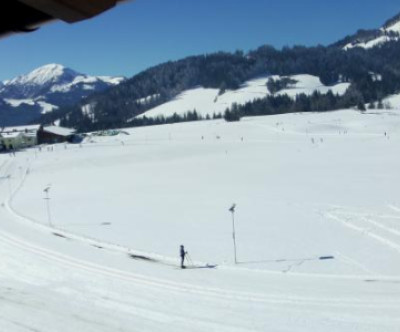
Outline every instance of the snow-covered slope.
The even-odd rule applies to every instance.
[[[351,42],[344,46],[344,50],[348,50],[357,47],[368,49],[384,44],[391,41],[396,41],[400,40],[400,17],[396,20],[394,20],[388,24],[387,24],[378,30],[372,32],[370,36],[366,36],[361,38],[357,38]]]
[[[18,113],[21,115],[27,108],[31,111],[26,113],[26,118],[20,117],[17,122],[12,124],[21,124],[34,120],[32,117],[37,117],[41,114],[50,112],[64,105],[73,104],[79,101],[83,98],[94,92],[100,91],[120,83],[125,79],[121,77],[93,76],[82,74],[58,64],[49,64],[36,69],[29,73],[4,82],[0,86],[0,97],[8,105],[7,109],[2,109],[2,122],[4,123],[5,117],[9,118],[6,122],[10,121],[13,122],[13,114]]]
[[[400,36],[391,36],[383,35],[376,38],[362,42],[351,43],[347,44],[344,48],[346,50],[357,47],[368,49],[378,46],[391,41],[396,41],[400,40]]]
[[[383,102],[384,106],[385,106],[389,109],[396,109],[400,110],[400,94],[396,94],[389,96],[384,99]]]
[[[395,111],[359,112],[346,110],[320,114],[293,114],[243,119],[239,122],[209,121],[133,129],[127,131],[130,135],[90,138],[80,146],[60,145],[18,153],[15,158],[0,154],[0,295],[0,330],[10,332],[35,331],[47,332],[182,331],[262,332],[266,331],[333,332],[374,331],[397,332],[399,327],[400,287],[400,224],[400,174],[400,115]],[[178,253],[179,244],[184,244],[196,268],[180,271]],[[233,263],[232,216],[228,209],[236,202],[235,222],[238,264]],[[211,270],[205,263],[219,265]]]
[[[333,86],[326,86],[321,83],[319,77],[308,75],[302,74],[304,75],[294,75],[289,77],[297,82],[290,88],[279,91],[278,94],[282,95],[286,94],[293,98],[300,94],[311,95],[313,92],[317,91],[323,94],[327,94],[330,90],[333,94],[344,95],[351,83],[339,83]]]
[[[240,89],[232,91],[227,90],[224,94],[219,95],[219,89],[207,89],[200,87],[183,92],[173,100],[148,111],[139,117],[156,117],[162,115],[166,117],[171,116],[175,113],[182,115],[189,111],[195,110],[203,116],[222,113],[234,103],[241,104],[268,96],[270,93],[266,85],[269,79],[279,79],[279,76],[268,77],[260,78],[249,81],[242,85]],[[349,83],[342,83],[329,87],[323,85],[318,77],[310,75],[296,75],[288,77],[298,82],[289,88],[280,91],[276,94],[286,94],[293,97],[299,94],[311,95],[315,90],[324,93],[331,91],[335,94],[344,94],[349,86]]]

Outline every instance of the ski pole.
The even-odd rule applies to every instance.
[[[186,252],[187,259],[188,257],[188,261],[193,267],[193,262],[189,254],[187,253]]]

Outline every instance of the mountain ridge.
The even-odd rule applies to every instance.
[[[398,41],[400,38],[400,13],[385,22],[379,29],[371,29],[367,30],[363,29],[358,30],[355,34],[348,36],[341,40],[331,45],[337,47],[341,47],[345,50],[357,47],[364,48],[372,48],[383,45],[388,42],[394,41]]]
[[[59,64],[52,63],[37,68],[26,74],[18,76],[12,79],[1,82],[0,87],[0,98],[3,102],[2,112],[0,114],[0,119],[3,125],[15,125],[27,123],[39,118],[41,114],[47,113],[64,106],[70,105],[78,102],[92,93],[102,91],[112,86],[117,85],[126,79],[123,77],[99,76],[92,76],[83,74]]]

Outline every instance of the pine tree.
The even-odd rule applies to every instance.
[[[365,105],[361,100],[357,105],[357,109],[361,111],[366,111],[366,109]]]

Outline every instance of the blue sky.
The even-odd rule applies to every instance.
[[[378,28],[388,19],[400,12],[399,0],[275,0],[137,0],[122,5],[96,18],[72,25],[61,22],[48,25],[33,33],[4,39],[0,41],[0,80],[9,79],[48,63],[59,63],[81,72],[96,75],[124,75],[129,77],[151,66],[170,60],[175,60],[186,56],[219,51],[249,50],[265,44],[270,44],[278,48],[287,45],[301,44],[309,46],[320,44],[327,45],[353,33],[360,28]]]

